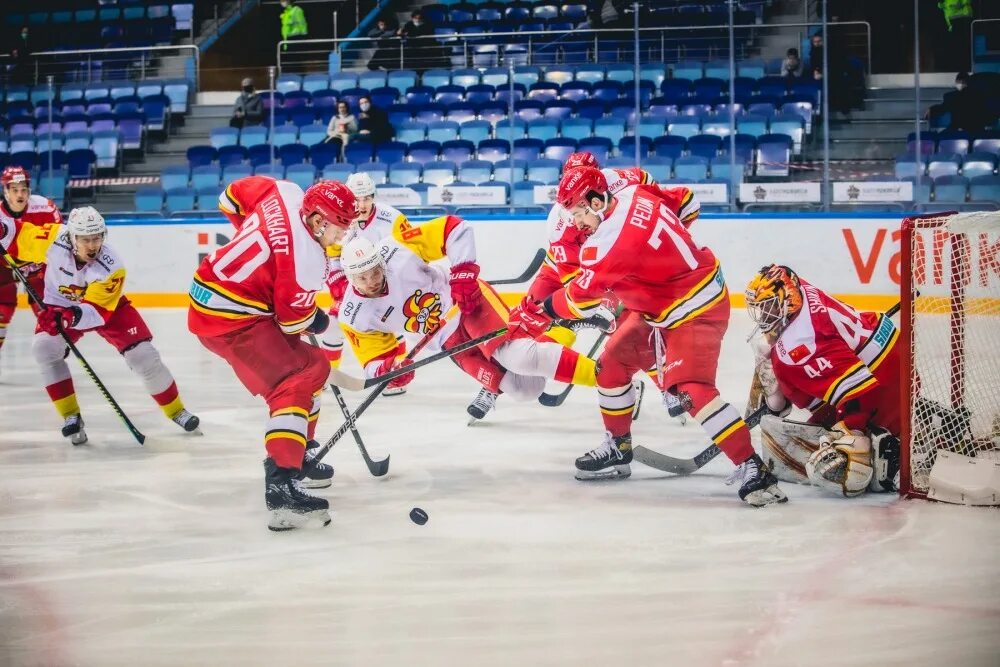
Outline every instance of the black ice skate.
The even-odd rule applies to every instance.
[[[182,409],[171,418],[172,421],[182,427],[187,432],[192,432],[199,428],[200,422],[199,418],[185,409]]]
[[[311,489],[326,488],[332,485],[332,479],[334,475],[334,470],[332,466],[325,464],[321,462],[317,462],[308,472],[303,472],[301,479],[303,487]],[[314,440],[310,440],[307,444],[303,469],[306,470],[309,466],[308,464],[314,459],[316,451],[320,448],[320,444]]]
[[[301,473],[297,470],[278,467],[271,458],[264,460],[265,476],[265,500],[271,516],[268,526],[271,531],[284,531],[304,527],[312,522],[319,522],[323,527],[331,522],[328,500],[305,493],[298,478]]]
[[[663,403],[670,417],[677,419],[681,425],[686,425],[687,421],[687,415],[684,407],[675,395],[668,391],[663,391]]]
[[[471,416],[467,424],[471,426],[480,420],[484,419],[487,414],[494,409],[498,395],[485,388],[481,388],[479,393],[467,408],[467,413]]]
[[[599,447],[576,459],[576,479],[584,481],[623,478],[630,477],[630,465],[633,457],[631,435],[613,436],[607,431],[604,440]]]
[[[71,444],[76,445],[80,445],[84,444],[89,440],[84,429],[84,422],[80,413],[66,417],[61,431],[63,436],[70,439]]]
[[[736,468],[726,481],[727,484],[741,483],[738,495],[742,500],[755,507],[761,507],[769,504],[787,502],[788,498],[777,486],[777,479],[756,453]]]
[[[872,458],[874,474],[868,490],[875,492],[894,492],[898,490],[898,483],[900,463],[900,440],[887,430],[880,427],[871,428]]]

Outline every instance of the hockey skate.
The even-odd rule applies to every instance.
[[[762,507],[769,504],[787,502],[788,498],[777,486],[777,479],[756,453],[755,453],[736,468],[726,481],[728,486],[739,482],[740,486],[738,493],[740,499],[754,507]]]
[[[331,522],[328,501],[305,492],[298,478],[300,472],[293,469],[279,468],[271,458],[264,460],[265,476],[265,500],[271,516],[268,526],[271,531],[284,531],[304,527],[313,522],[319,522],[324,526]]]
[[[62,435],[70,439],[71,445],[80,445],[84,444],[88,441],[88,437],[84,429],[84,422],[80,413],[66,417],[62,429]]]
[[[301,475],[302,487],[312,489],[326,488],[332,485],[332,479],[334,475],[334,470],[332,466],[325,464],[321,462],[317,462],[309,472],[305,472]],[[304,461],[305,464],[309,464],[315,457],[316,452],[320,449],[320,444],[314,440],[310,440],[307,444]]]
[[[631,475],[630,465],[633,457],[631,435],[612,436],[610,432],[606,432],[604,440],[599,447],[578,458],[575,463],[577,470],[575,478],[584,481],[625,478]]]
[[[872,459],[874,474],[868,489],[873,492],[894,492],[898,490],[900,461],[900,442],[892,433],[882,427],[875,427],[871,429]]]
[[[485,388],[481,388],[476,398],[467,406],[467,412],[470,417],[468,424],[470,426],[485,418],[487,414],[494,409],[498,395]]]
[[[400,386],[398,387],[388,387],[382,391],[381,396],[386,397],[397,396],[402,395],[406,393],[406,387]]]
[[[187,432],[192,432],[199,428],[200,422],[199,418],[185,409],[182,409],[171,418],[172,421],[182,427]]]
[[[686,425],[687,421],[687,414],[679,399],[675,395],[668,391],[664,391],[662,395],[663,397],[663,404],[667,411],[670,417],[675,418],[682,425]]]

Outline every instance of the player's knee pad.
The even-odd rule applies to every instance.
[[[761,457],[779,480],[794,483],[811,484],[806,471],[806,465],[812,455],[819,447],[819,438],[827,433],[826,429],[820,426],[783,419],[774,415],[764,415],[760,421],[760,427],[762,448]]]
[[[515,373],[508,371],[499,383],[499,388],[504,394],[509,396],[515,400],[524,402],[536,400],[544,390],[545,386],[545,378],[538,376],[528,376]]]
[[[129,368],[142,379],[148,390],[154,393],[165,391],[174,381],[170,372],[162,362],[159,352],[150,341],[142,341],[126,349],[122,354]]]
[[[66,357],[69,351],[68,347],[64,339],[60,336],[53,336],[43,332],[39,332],[34,335],[32,342],[32,353],[37,363],[42,366],[51,365],[63,361]]]

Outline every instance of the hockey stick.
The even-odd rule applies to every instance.
[[[90,378],[135,439],[141,445],[145,443],[146,438],[130,420],[91,367],[82,354],[68,336],[60,324],[58,330],[68,347],[77,358]],[[36,303],[43,312],[48,307],[39,297],[16,265],[6,249],[0,248],[4,259],[17,279],[23,286],[28,297]]]
[[[633,451],[634,459],[646,465],[662,471],[680,475],[685,475],[693,473],[715,458],[721,451],[716,445],[712,444],[694,457],[690,459],[682,459],[662,454],[641,446],[636,446]],[[769,411],[765,402],[745,419],[747,426],[752,429],[758,425],[761,419]],[[885,316],[891,318],[900,310],[901,303],[897,302],[894,306],[885,312]]]
[[[539,249],[526,270],[520,276],[511,279],[491,280],[485,281],[492,285],[501,285],[522,283],[532,278],[541,266],[546,256],[546,251],[543,249]]]
[[[355,441],[364,459],[369,470],[373,476],[384,476],[388,471],[388,466],[389,456],[383,461],[373,461],[368,454],[361,436],[354,423],[352,421],[350,430]],[[330,387],[339,406],[343,416],[346,420],[350,421],[350,413],[345,400],[339,388],[336,384],[331,383]],[[320,346],[315,335],[311,333],[307,336],[313,346],[319,348]]]
[[[369,388],[376,385],[386,384],[400,376],[411,372],[436,361],[456,355],[506,333],[508,328],[504,327],[443,350],[435,354],[403,367],[398,368],[384,374],[365,380],[364,388]],[[409,359],[420,349],[425,345],[428,338],[424,338],[406,358]]]
[[[539,403],[548,407],[556,407],[562,405],[575,385],[569,384],[563,391],[558,394],[552,394],[542,393],[538,399]],[[587,358],[592,358],[608,335],[608,332],[602,332],[590,349],[587,354]]]

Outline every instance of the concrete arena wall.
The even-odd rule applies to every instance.
[[[704,214],[691,229],[697,241],[713,249],[721,260],[735,307],[743,305],[742,291],[747,281],[762,266],[771,262],[786,263],[816,285],[839,296],[859,308],[887,308],[899,300],[900,226],[902,215],[738,215]],[[203,256],[228,241],[234,230],[225,219],[155,220],[125,217],[109,220],[109,240],[123,256],[127,269],[126,292],[139,307],[185,307],[191,276]],[[485,279],[508,279],[522,274],[539,247],[545,246],[545,225],[542,216],[473,218],[482,275]],[[528,285],[503,285],[504,296],[517,301]]]

